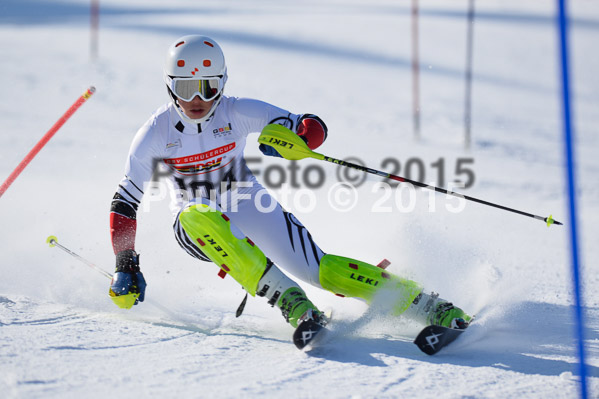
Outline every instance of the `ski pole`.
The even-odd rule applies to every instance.
[[[101,268],[60,244],[55,236],[49,236],[46,241],[51,247],[55,246],[61,249],[74,257],[106,277],[112,279],[112,275]],[[118,306],[122,308],[128,309],[132,307],[138,301],[139,293],[132,292],[122,295],[117,295],[109,289],[109,294],[114,303]]]
[[[112,275],[106,271],[84,258],[62,245],[58,242],[57,237],[53,236],[49,236],[46,241],[47,245],[48,243],[50,247],[57,247],[69,254],[96,271],[108,278],[112,280]]]
[[[60,118],[39,141],[17,166],[14,170],[0,187],[0,198],[2,196],[14,181],[37,154],[72,115],[84,102],[90,98],[95,91],[95,87],[90,86]]]
[[[112,279],[112,275],[106,271],[62,245],[58,243],[57,237],[53,236],[49,236],[45,242],[51,247],[57,247],[80,261],[109,279]],[[146,301],[165,314],[170,317],[177,320],[184,325],[191,331],[200,332],[208,335],[210,332],[199,328],[183,320],[176,314],[164,306],[154,302]],[[132,307],[134,301],[139,294],[131,293],[125,295],[121,295],[115,298],[128,298],[126,301],[132,305],[126,308]],[[121,307],[116,301],[117,306]],[[111,297],[113,301],[115,297]]]
[[[281,125],[275,124],[268,124],[262,131],[258,139],[258,143],[271,146],[277,150],[282,157],[288,160],[300,160],[306,158],[312,158],[359,170],[365,172],[377,175],[384,178],[388,178],[400,182],[406,182],[418,187],[461,198],[481,204],[493,207],[525,216],[544,221],[548,227],[553,224],[562,225],[562,223],[553,219],[551,215],[544,217],[525,212],[448,190],[381,171],[334,158],[312,151],[303,140],[289,129]]]

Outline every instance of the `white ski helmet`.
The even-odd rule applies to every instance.
[[[201,123],[211,117],[222,98],[222,94],[227,78],[227,70],[224,56],[221,48],[213,39],[200,35],[189,35],[180,38],[171,45],[168,51],[164,66],[164,79],[173,102],[177,111],[182,118],[193,123]],[[215,100],[207,115],[199,119],[192,119],[186,116],[177,103],[177,100],[191,101],[196,95],[205,101]]]

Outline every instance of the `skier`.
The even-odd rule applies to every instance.
[[[151,180],[156,163],[161,162],[170,169],[168,184],[174,199],[174,234],[181,247],[192,256],[203,261],[214,262],[220,268],[219,275],[224,278],[229,273],[250,295],[266,297],[270,305],[279,307],[287,321],[295,328],[306,319],[324,325],[328,320],[308,298],[300,285],[282,272],[282,268],[297,279],[342,296],[360,298],[370,303],[384,293],[386,301],[390,301],[395,314],[403,314],[424,324],[464,329],[472,318],[436,294],[427,294],[419,284],[392,274],[368,263],[323,252],[306,228],[292,213],[285,211],[259,183],[245,164],[243,153],[248,134],[261,131],[267,124],[276,123],[286,126],[303,139],[312,150],[318,147],[327,139],[327,126],[318,116],[311,114],[295,114],[258,100],[225,96],[223,92],[227,79],[227,69],[221,47],[207,36],[192,35],[179,38],[169,47],[164,67],[164,78],[171,101],[158,109],[137,132],[130,149],[124,175],[112,200],[110,218],[111,239],[116,258],[116,269],[109,292],[114,302],[121,307],[128,308],[144,300],[146,284],[135,248],[136,214],[147,184]],[[261,144],[260,149],[266,156],[280,156],[274,148]]]

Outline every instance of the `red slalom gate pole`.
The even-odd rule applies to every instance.
[[[95,87],[90,86],[75,102],[61,117],[32,149],[19,164],[6,180],[0,187],[0,198],[29,163],[63,125],[82,104],[92,96],[95,91]]]

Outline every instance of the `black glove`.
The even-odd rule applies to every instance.
[[[122,308],[131,308],[132,306],[144,301],[145,291],[147,285],[139,266],[139,255],[133,250],[125,250],[120,252],[116,256],[116,268],[109,291],[109,294],[116,305]]]

